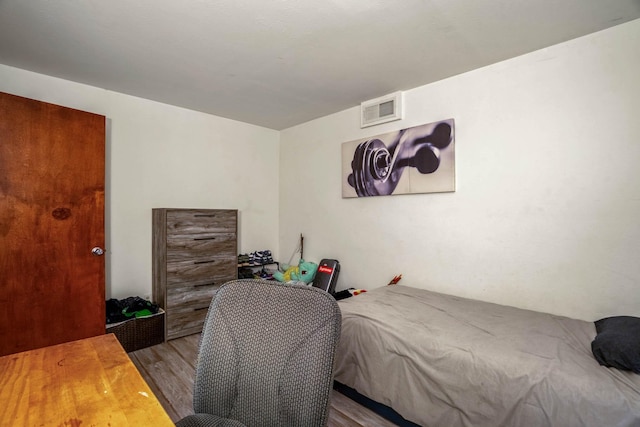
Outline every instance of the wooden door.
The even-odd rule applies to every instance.
[[[105,257],[92,254],[92,247],[104,248],[104,203],[105,117],[0,92],[0,355],[8,354],[88,337],[105,333]]]

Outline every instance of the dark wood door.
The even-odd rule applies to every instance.
[[[104,248],[105,117],[98,115],[7,94],[0,92],[0,356],[105,333],[105,257],[92,254],[92,247]]]

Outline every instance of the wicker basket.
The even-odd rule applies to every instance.
[[[127,353],[162,343],[164,340],[164,329],[165,313],[161,308],[158,313],[150,316],[129,319],[123,322],[112,324],[106,326],[106,333],[114,333]]]

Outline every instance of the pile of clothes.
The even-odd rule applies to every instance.
[[[159,309],[158,305],[153,303],[138,296],[134,297],[130,297],[120,300],[112,298],[106,301],[106,323],[109,324],[117,323],[125,321],[135,317],[143,317],[158,313]]]

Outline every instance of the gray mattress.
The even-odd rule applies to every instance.
[[[407,419],[424,426],[514,427],[557,426],[640,426],[640,375],[599,365],[592,355],[590,344],[596,334],[594,323],[446,295],[409,287],[396,285],[379,288],[339,302],[342,313],[342,334],[336,358],[335,379],[376,401],[391,407]]]

